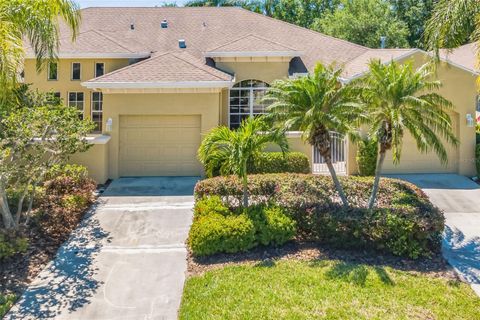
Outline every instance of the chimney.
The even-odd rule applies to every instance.
[[[385,49],[386,45],[386,43],[387,37],[385,36],[381,36],[380,39],[380,47],[381,49]]]
[[[186,43],[184,39],[179,39],[178,42],[179,44],[179,48],[184,49],[186,48]]]
[[[168,23],[166,19],[163,19],[161,22],[161,28],[168,28]]]

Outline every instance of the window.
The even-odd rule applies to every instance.
[[[92,92],[91,113],[91,118],[93,122],[94,122],[96,126],[94,130],[96,132],[101,132],[102,130],[103,116],[103,94],[100,92]]]
[[[47,98],[48,102],[54,105],[58,105],[61,104],[61,93],[59,92],[50,92],[47,94]]]
[[[229,106],[229,125],[232,130],[238,128],[243,120],[249,117],[266,113],[266,104],[261,101],[269,85],[264,82],[256,80],[245,80],[234,85],[230,91]]]
[[[479,112],[480,112],[480,95],[476,97],[476,111]]]
[[[48,80],[58,80],[58,64],[55,62],[50,62],[48,65],[47,71],[48,75]]]
[[[72,75],[71,80],[80,80],[81,78],[81,64],[79,63],[72,63]]]
[[[95,63],[95,78],[98,77],[103,76],[105,73],[105,64],[103,63]]]
[[[79,112],[81,120],[82,119],[84,118],[84,93],[82,92],[70,92],[68,98],[68,106],[71,107],[77,108]]]

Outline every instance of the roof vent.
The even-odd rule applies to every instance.
[[[133,30],[135,29],[135,25],[134,22],[131,22],[130,25],[130,29]]]
[[[163,19],[161,22],[161,28],[168,28],[168,23],[166,19]]]
[[[179,46],[179,48],[183,48],[182,49],[186,48],[186,43],[184,39],[180,39],[178,40]]]

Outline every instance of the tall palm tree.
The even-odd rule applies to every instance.
[[[25,54],[24,41],[31,46],[37,58],[37,68],[40,70],[44,64],[46,58],[50,59],[54,59],[58,48],[59,30],[59,23],[61,18],[70,28],[74,39],[78,29],[80,18],[80,12],[77,4],[70,0],[9,0],[0,2],[0,104],[3,103],[17,83],[17,78],[22,66]]]
[[[426,25],[424,39],[428,48],[436,51],[437,55],[440,48],[454,48],[471,41],[480,42],[480,2],[477,0],[438,0],[431,18]]]
[[[341,84],[339,79],[343,70],[339,69],[335,70],[333,66],[326,67],[321,64],[317,64],[313,73],[306,76],[294,79],[279,80],[273,83],[266,94],[265,100],[271,103],[269,109],[269,117],[278,125],[287,130],[299,130],[303,132],[303,139],[318,149],[325,161],[331,175],[340,198],[344,206],[348,206],[348,201],[333,166],[331,155],[332,142],[329,133],[333,131],[343,134],[349,134],[353,132],[352,124],[359,112],[360,108],[350,86]]]
[[[441,86],[440,81],[436,81],[430,64],[426,64],[417,70],[413,67],[412,63],[400,64],[392,61],[389,65],[382,64],[379,60],[372,60],[369,65],[370,73],[353,84],[359,89],[364,105],[364,117],[360,118],[368,125],[370,136],[375,137],[379,144],[379,155],[372,192],[368,205],[370,209],[374,207],[384,160],[388,151],[392,152],[394,164],[398,164],[401,158],[402,142],[405,132],[409,132],[415,140],[418,149],[422,152],[428,152],[432,150],[437,154],[443,164],[448,162],[447,153],[441,139],[456,146],[458,141],[453,132],[449,111],[454,109],[452,103],[434,91],[438,90]]]
[[[281,148],[282,152],[288,151],[288,144],[284,132],[278,131],[270,131],[261,116],[256,118],[249,118],[244,121],[237,130],[231,130],[224,126],[217,127],[210,131],[204,139],[198,151],[198,155],[199,159],[205,167],[207,175],[211,176],[215,170],[219,168],[222,175],[234,174],[242,179],[243,189],[243,203],[244,207],[248,207],[248,188],[247,165],[259,152],[263,151],[268,144],[276,144]]]

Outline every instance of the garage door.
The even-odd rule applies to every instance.
[[[201,116],[179,116],[152,115],[148,116],[120,116],[120,139],[119,170],[120,176],[199,176],[201,167],[196,156],[201,140],[200,131]]]
[[[441,163],[436,153],[432,151],[428,153],[422,153],[417,149],[416,142],[410,134],[406,133],[404,137],[401,157],[399,166],[393,165],[393,160],[391,152],[387,153],[387,156],[385,160],[384,171],[386,173],[458,173],[458,149],[444,142],[445,147],[448,155],[448,163],[446,166]],[[458,115],[452,116],[452,117],[452,119],[454,132],[457,132],[458,120]]]

